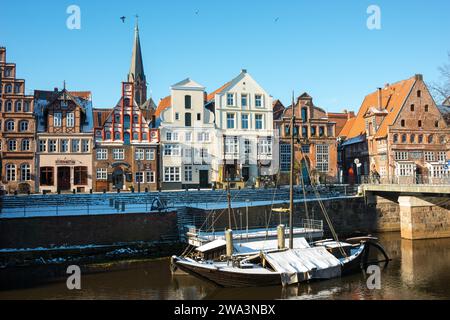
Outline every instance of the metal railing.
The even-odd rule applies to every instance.
[[[407,185],[450,185],[450,173],[446,173],[438,176],[424,175],[395,176],[389,177],[388,176],[372,175],[367,175],[361,176],[361,184],[384,184]]]

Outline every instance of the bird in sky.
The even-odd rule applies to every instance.
[[[279,18],[278,16],[275,20],[275,22],[278,22]]]
[[[120,17],[120,19],[121,19],[124,24],[125,22],[126,17],[124,16]]]
[[[198,9],[195,13],[197,16],[199,14],[199,10]]]

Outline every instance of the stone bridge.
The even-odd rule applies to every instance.
[[[362,190],[368,203],[375,204],[384,201],[389,201],[398,202],[400,209],[400,228],[402,238],[409,239],[420,239],[443,238],[450,237],[450,185],[400,184],[364,184]]]

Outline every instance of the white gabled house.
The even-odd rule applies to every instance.
[[[274,153],[277,148],[277,140],[274,136],[272,98],[251,76],[246,70],[242,70],[238,76],[207,96],[206,108],[214,110],[217,133],[217,147],[215,156],[217,161],[213,162],[213,178],[219,188],[224,187],[229,176],[232,188],[257,185],[265,178],[273,179],[278,165],[277,157]]]
[[[160,121],[159,127],[161,140],[161,175],[162,189],[210,188],[212,184],[211,166],[214,161],[215,145],[214,113],[204,107],[206,96],[205,87],[188,78],[171,86],[171,95],[161,100],[157,109],[156,114]]]

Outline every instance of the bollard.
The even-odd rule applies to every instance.
[[[233,234],[232,230],[229,229],[225,231],[226,245],[226,255],[229,259],[232,256],[233,252]]]
[[[278,249],[285,249],[285,226],[281,224],[277,228],[278,247]]]

